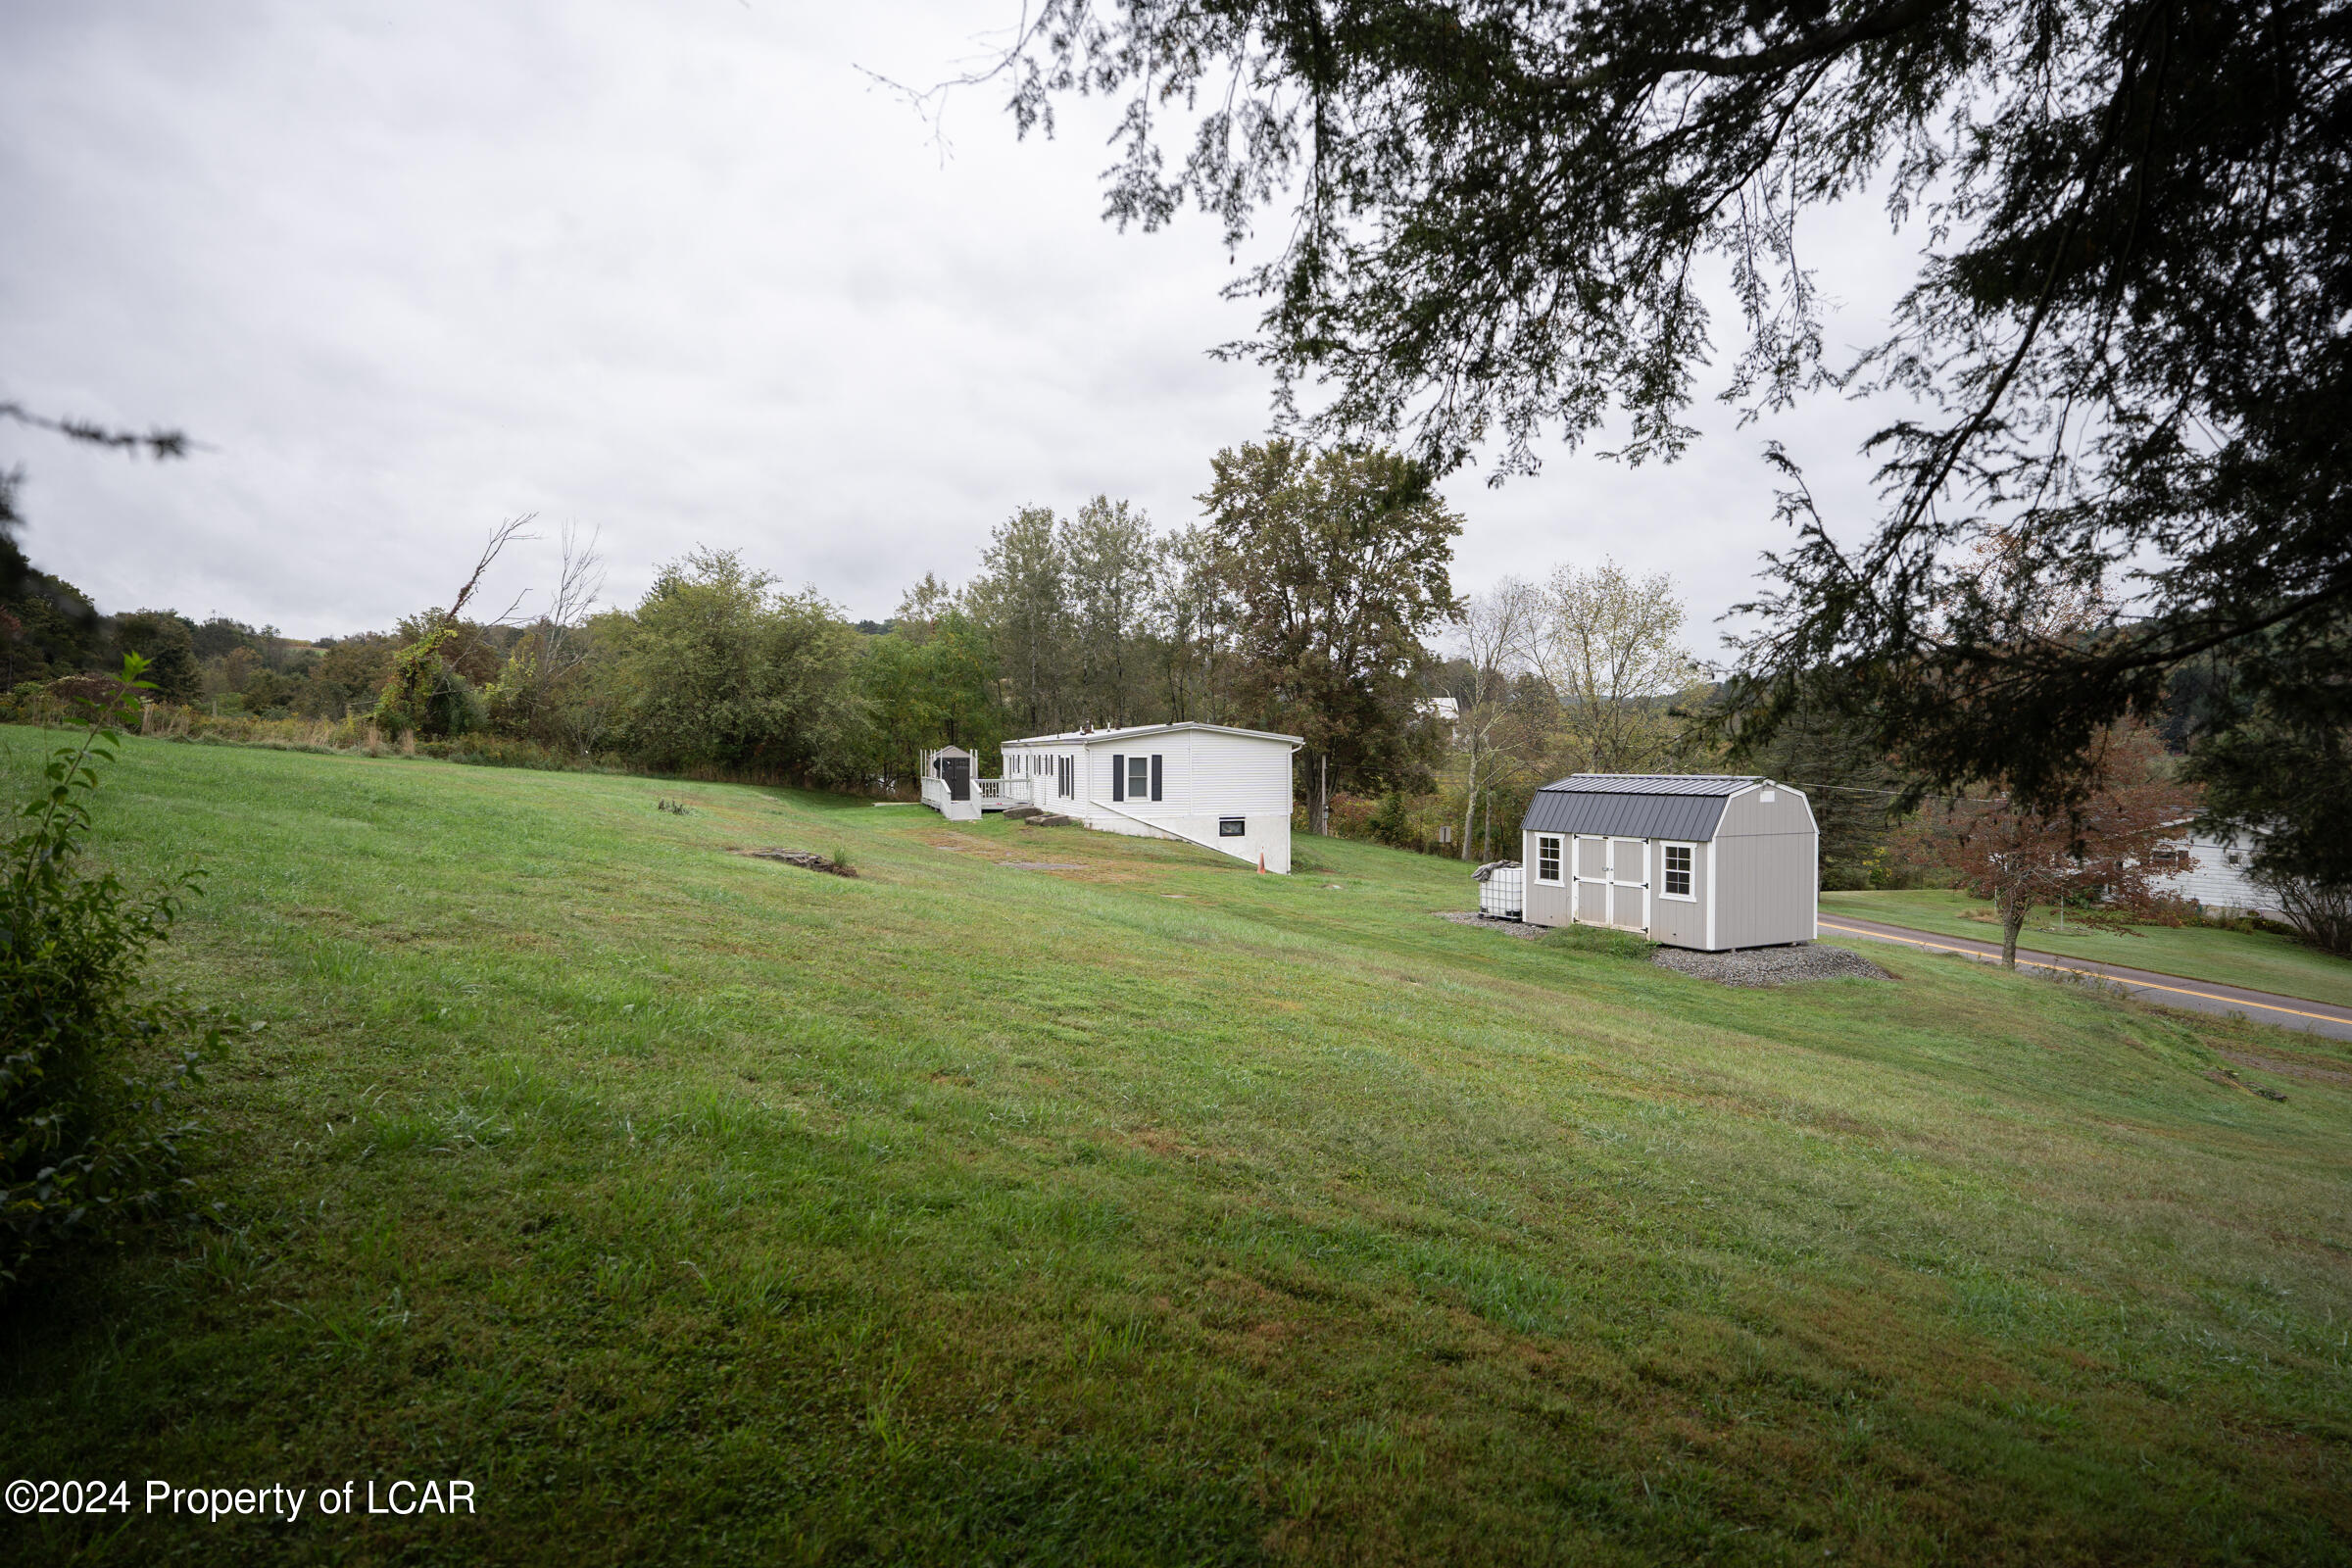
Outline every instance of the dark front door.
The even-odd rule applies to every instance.
[[[943,758],[938,762],[940,774],[948,786],[951,799],[959,803],[971,799],[971,763],[968,758]]]

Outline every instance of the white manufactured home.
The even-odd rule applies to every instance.
[[[2229,916],[2254,914],[2276,919],[2280,915],[2278,895],[2253,880],[2249,868],[2253,846],[2235,837],[2217,838],[2185,831],[2182,839],[2158,849],[2151,859],[2149,885],[2158,893],[2193,902],[2212,914]]]
[[[1293,790],[1292,761],[1302,738],[1194,721],[1030,737],[1004,743],[1003,779],[977,781],[978,809],[1022,803],[1076,818],[1090,829],[1193,842],[1281,874],[1289,872]]]
[[[1674,947],[1718,951],[1813,941],[1818,935],[1818,830],[1804,793],[1756,776],[1584,774],[1539,789],[1523,821],[1523,919],[1538,925],[1597,924],[1633,931]]]

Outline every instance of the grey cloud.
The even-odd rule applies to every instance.
[[[487,526],[520,511],[602,528],[615,598],[632,597],[658,562],[695,543],[736,547],[791,582],[811,582],[858,614],[886,614],[914,575],[967,575],[989,527],[1020,503],[1071,506],[1097,490],[1134,498],[1164,525],[1189,520],[1213,450],[1265,430],[1268,385],[1256,369],[1210,362],[1206,347],[1248,333],[1253,313],[1216,296],[1234,270],[1206,221],[1122,237],[1098,220],[1104,116],[1074,108],[1057,142],[1017,144],[989,88],[955,101],[946,160],[906,106],[852,67],[933,80],[972,58],[972,6],[801,8],[769,4],[327,7],[231,3],[14,7],[0,60],[0,193],[12,238],[0,255],[0,393],[60,413],[186,426],[209,450],[160,468],[0,430],[0,461],[28,466],[33,555],[115,608],[163,603],[322,634],[372,626],[445,596]],[[1489,491],[1472,471],[1447,487],[1467,516],[1462,582],[1601,555],[1677,573],[1703,618],[1739,598],[1775,532],[1759,444],[1777,434],[1816,466],[1823,495],[1851,514],[1868,503],[1855,442],[1879,418],[1831,400],[1754,429],[1705,410],[1709,437],[1684,465],[1629,471],[1587,454],[1555,454],[1543,477]],[[1874,213],[1834,214],[1823,238],[1826,282],[1853,298],[1844,335],[1870,336],[1910,261]],[[553,540],[514,562],[508,590],[551,573]]]

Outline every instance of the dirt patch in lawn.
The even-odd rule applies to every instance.
[[[2217,1054],[2238,1065],[2283,1076],[2318,1082],[2352,1085],[2352,1072],[2274,1057],[2220,1050]]]
[[[729,852],[743,857],[777,861],[823,873],[855,879],[858,874],[851,866],[814,852],[771,848],[734,850]]]

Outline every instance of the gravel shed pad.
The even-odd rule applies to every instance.
[[[1891,980],[1893,976],[1867,958],[1841,948],[1802,944],[1792,946],[1711,953],[1661,947],[1652,954],[1653,963],[1685,974],[1732,986],[1764,987],[1806,981],[1848,978]]]
[[[1438,917],[1454,923],[1496,930],[1506,935],[1532,940],[1542,937],[1548,928],[1527,924],[1521,921],[1491,916],[1475,911],[1437,911]]]

